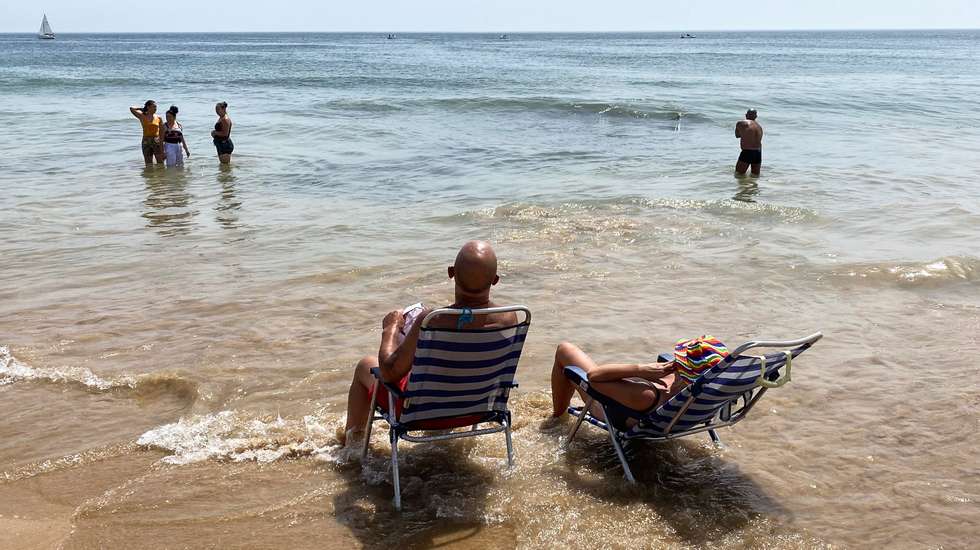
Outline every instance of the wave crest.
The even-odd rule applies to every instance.
[[[878,283],[889,283],[904,287],[927,288],[934,288],[950,284],[980,284],[980,258],[965,256],[949,256],[926,262],[912,262],[898,263],[892,262],[868,264],[854,264],[834,269],[831,274],[835,277]]]
[[[49,368],[33,367],[18,360],[7,346],[0,346],[0,386],[21,382],[49,383],[79,386],[90,391],[99,392],[127,391],[142,397],[149,397],[160,394],[171,394],[192,402],[198,395],[198,387],[196,383],[173,373],[155,373],[137,376],[127,375],[112,377],[100,376],[87,368],[70,366]]]
[[[139,446],[160,449],[172,453],[161,460],[166,463],[180,465],[210,460],[273,462],[280,459],[313,455],[329,455],[339,448],[334,432],[315,415],[304,416],[302,423],[285,420],[279,416],[269,421],[249,417],[238,411],[226,410],[220,412],[181,419],[174,423],[163,425],[146,432],[136,441]]]

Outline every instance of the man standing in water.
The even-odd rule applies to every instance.
[[[362,439],[367,420],[373,412],[369,409],[375,381],[370,369],[379,367],[384,381],[396,385],[402,389],[406,388],[420,334],[421,322],[431,309],[425,308],[408,326],[403,310],[393,310],[383,318],[381,341],[378,353],[363,358],[356,365],[348,396],[346,425],[344,431],[344,444],[349,446]],[[455,282],[455,301],[447,307],[457,309],[466,308],[475,309],[496,307],[491,298],[491,288],[498,283],[497,258],[490,244],[483,241],[471,241],[464,244],[456,256],[454,264],[448,268],[448,277]],[[467,328],[481,328],[502,327],[516,324],[518,318],[514,312],[479,315],[468,324]],[[447,316],[434,319],[430,326],[438,328],[456,328],[457,319]],[[388,410],[388,392],[384,386],[378,386],[377,404],[384,409]],[[396,408],[401,409],[400,400],[396,400]]]
[[[749,109],[745,115],[745,120],[738,121],[735,128],[735,136],[741,140],[741,152],[736,165],[736,174],[744,175],[751,166],[752,176],[759,176],[761,172],[763,128],[757,121],[757,110]]]

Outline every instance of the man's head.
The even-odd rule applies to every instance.
[[[462,246],[456,257],[454,265],[448,268],[448,274],[455,282],[456,295],[457,301],[466,300],[488,300],[490,288],[500,280],[497,274],[497,258],[490,244],[484,241],[469,241]]]
[[[758,115],[757,114],[757,110],[755,109],[748,109],[744,117],[748,120],[756,120]]]

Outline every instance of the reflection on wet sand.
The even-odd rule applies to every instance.
[[[233,166],[229,164],[220,164],[217,180],[221,187],[220,199],[214,209],[216,214],[216,220],[224,229],[235,229],[240,227],[238,213],[242,204],[236,195],[236,177]]]
[[[158,166],[146,166],[142,172],[146,185],[147,196],[143,203],[145,208],[142,217],[146,219],[148,228],[156,229],[161,236],[173,236],[189,233],[193,224],[192,220],[198,211],[190,209],[191,195],[187,192],[188,179],[186,169],[181,167],[168,169]]]

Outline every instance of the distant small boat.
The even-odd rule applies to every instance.
[[[683,39],[688,38],[696,38],[696,36],[692,35],[688,33],[689,34],[683,34],[679,37]]]
[[[504,34],[502,34],[497,38],[501,40],[506,40],[508,39],[508,35]]]
[[[386,39],[391,40],[396,38],[396,35],[392,34],[388,34],[386,38]]]
[[[49,24],[46,14],[44,14],[39,31],[38,38],[41,39],[55,39],[55,36]]]

